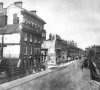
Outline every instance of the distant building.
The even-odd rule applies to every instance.
[[[88,57],[90,53],[90,51],[94,51],[92,52],[94,55],[95,56],[92,55],[92,57],[96,56],[94,57],[100,57],[100,45],[94,45],[87,47],[85,50],[85,55]]]
[[[55,35],[50,34],[49,37],[49,39],[45,41],[43,41],[42,46],[41,48],[49,50],[47,52],[47,56],[48,60],[47,58],[48,62],[48,65],[52,65],[50,64],[55,65],[62,63],[67,62],[69,61],[67,60],[74,60],[76,56],[79,56],[80,55],[82,50],[79,48],[78,48],[76,43],[73,42],[75,41],[68,41],[61,39],[62,38],[58,35],[57,34]]]
[[[57,34],[55,35],[50,34],[49,37],[49,39],[45,41],[43,41],[42,46],[41,48],[49,50],[47,52],[47,60],[49,61],[47,61],[50,66],[52,63],[52,65],[56,65],[66,61],[67,59],[67,50],[66,49],[67,45],[67,41],[60,39],[62,38],[58,35]]]
[[[46,22],[39,17],[36,13],[36,10],[30,11],[27,10],[22,7],[23,2],[14,2],[14,3],[10,5],[6,8],[3,8],[3,3],[0,3],[0,41],[1,45],[3,48],[3,56],[2,54],[3,59],[7,59],[8,58],[10,59],[9,61],[11,64],[12,62],[14,67],[18,67],[24,63],[25,63],[26,66],[23,66],[27,69],[31,68],[32,70],[35,65],[35,68],[38,68],[41,61],[40,62],[41,52],[41,45],[42,41],[46,39],[46,31],[44,29],[44,24],[46,24]],[[30,57],[34,58],[32,59],[34,60],[30,61]],[[15,62],[11,61],[11,60],[16,59],[16,61]],[[5,44],[5,47],[2,46],[4,46]],[[3,43],[3,45],[1,44]],[[3,39],[3,42],[2,41]]]

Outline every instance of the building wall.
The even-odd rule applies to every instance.
[[[45,36],[47,35],[43,35],[41,34],[46,34],[45,29],[44,31],[44,26],[45,22],[40,18],[36,15],[32,14],[34,13],[29,11],[23,9],[23,8],[16,7],[16,6],[12,4],[13,5],[8,6],[7,9],[7,17],[8,17],[7,21],[7,25],[19,24],[19,27],[17,29],[20,34],[21,38],[19,42],[20,47],[19,52],[20,50],[20,54],[18,59],[20,60],[21,58],[21,62],[23,65],[23,69],[25,66],[25,69],[31,70],[31,67],[33,70],[34,66],[37,68],[39,68],[40,63],[41,61],[40,62],[41,50],[41,45],[42,41],[46,38]],[[34,58],[31,60],[33,60],[31,63],[30,57]],[[14,43],[9,41],[7,41],[11,44]],[[18,39],[17,36],[16,39]],[[10,40],[12,41],[12,39]],[[26,39],[28,40],[25,40]]]
[[[0,28],[4,28],[7,24],[7,16],[5,15],[0,15]]]
[[[37,28],[32,27],[30,24],[26,23],[25,22],[22,26],[22,30],[21,34],[22,32],[21,37],[22,35],[21,44],[21,54],[22,60],[25,60],[25,58],[27,62],[25,62],[29,65],[26,65],[30,68],[34,67],[32,68],[39,68],[40,63],[41,61],[40,62],[41,50],[42,36],[42,32],[38,32],[37,34]],[[33,58],[33,63],[32,67],[29,67],[31,66],[30,63],[30,58],[29,60],[30,56],[34,57]]]
[[[58,64],[61,63],[65,62],[66,60],[67,62],[67,50],[68,52],[67,47],[67,41],[64,40],[60,38],[60,35],[59,37],[57,36],[59,35],[55,36],[59,38],[57,38],[56,39],[56,48],[55,46],[56,50],[56,60]]]
[[[22,39],[20,38],[20,33],[7,34],[3,36],[5,38],[3,39],[3,43],[5,45],[5,47],[3,47],[3,56],[4,58],[16,58],[19,59],[19,55],[20,55],[20,39]],[[2,39],[1,37],[0,39]],[[1,41],[1,40],[0,41]]]
[[[13,5],[12,5],[8,7],[7,10],[7,15],[8,17],[7,24],[13,24],[13,15],[16,14],[17,14],[17,16],[19,19],[19,23],[23,22],[23,15],[21,15],[21,9]]]
[[[50,40],[52,41],[47,40],[49,41],[44,41],[42,44],[42,48],[44,48],[48,49],[47,55],[48,55],[47,59],[48,57],[48,64],[51,64],[56,65],[56,59],[55,46],[55,40]]]
[[[66,40],[60,39],[62,38],[58,35],[54,35],[50,34],[49,38],[46,42],[45,40],[43,44],[42,43],[43,47],[44,48],[48,49],[48,58],[49,56],[48,61],[49,62],[51,63],[52,60],[54,61],[56,65],[59,64],[66,62],[69,60],[74,60],[74,56],[75,57],[79,55],[79,50],[80,52],[79,48],[74,45],[74,43],[71,44],[73,45],[69,45]],[[54,59],[50,59],[50,58],[54,58]],[[68,59],[69,58],[71,59]]]

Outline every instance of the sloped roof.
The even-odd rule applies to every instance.
[[[47,23],[41,18],[37,15],[23,8],[22,7],[22,12],[25,12],[32,16],[33,16],[44,23],[45,24]]]
[[[3,28],[0,28],[0,34],[7,34],[14,33],[18,32],[18,26],[20,25],[16,24],[11,24],[13,25],[7,25]]]
[[[33,13],[32,12],[25,9],[26,8],[16,6],[14,3],[10,5],[6,8],[8,8],[12,5],[13,5],[21,9],[22,12],[25,12],[32,16],[33,16],[45,24],[47,23],[41,18],[37,15]]]
[[[0,9],[0,15],[6,15],[7,11],[7,8],[2,8],[4,9]]]

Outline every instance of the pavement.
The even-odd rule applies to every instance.
[[[69,65],[74,62],[76,61],[70,61],[70,62],[59,64],[61,65],[48,65],[47,69],[55,69],[61,67],[63,67]]]

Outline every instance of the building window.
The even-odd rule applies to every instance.
[[[30,35],[30,42],[32,42],[32,35]]]
[[[41,52],[41,48],[39,47],[34,47],[34,54],[40,54]]]
[[[31,47],[31,53],[30,53],[31,55],[33,51],[32,48],[32,44]]]
[[[28,47],[28,52],[31,56],[32,54],[32,47],[31,43]]]
[[[24,43],[24,55],[27,55],[28,51],[28,48],[26,43]]]
[[[38,43],[41,44],[41,38],[38,38]]]
[[[38,47],[38,54],[42,53],[41,52],[41,48]]]
[[[34,39],[34,43],[37,43],[37,37],[35,35]]]
[[[19,17],[17,17],[17,13],[16,13],[14,14],[13,15],[13,24],[19,24]]]
[[[28,36],[27,33],[24,33],[24,41],[27,41]]]
[[[34,54],[37,54],[38,52],[38,51],[37,47],[34,47]]]
[[[42,36],[42,37],[46,37],[46,35],[43,31]]]

